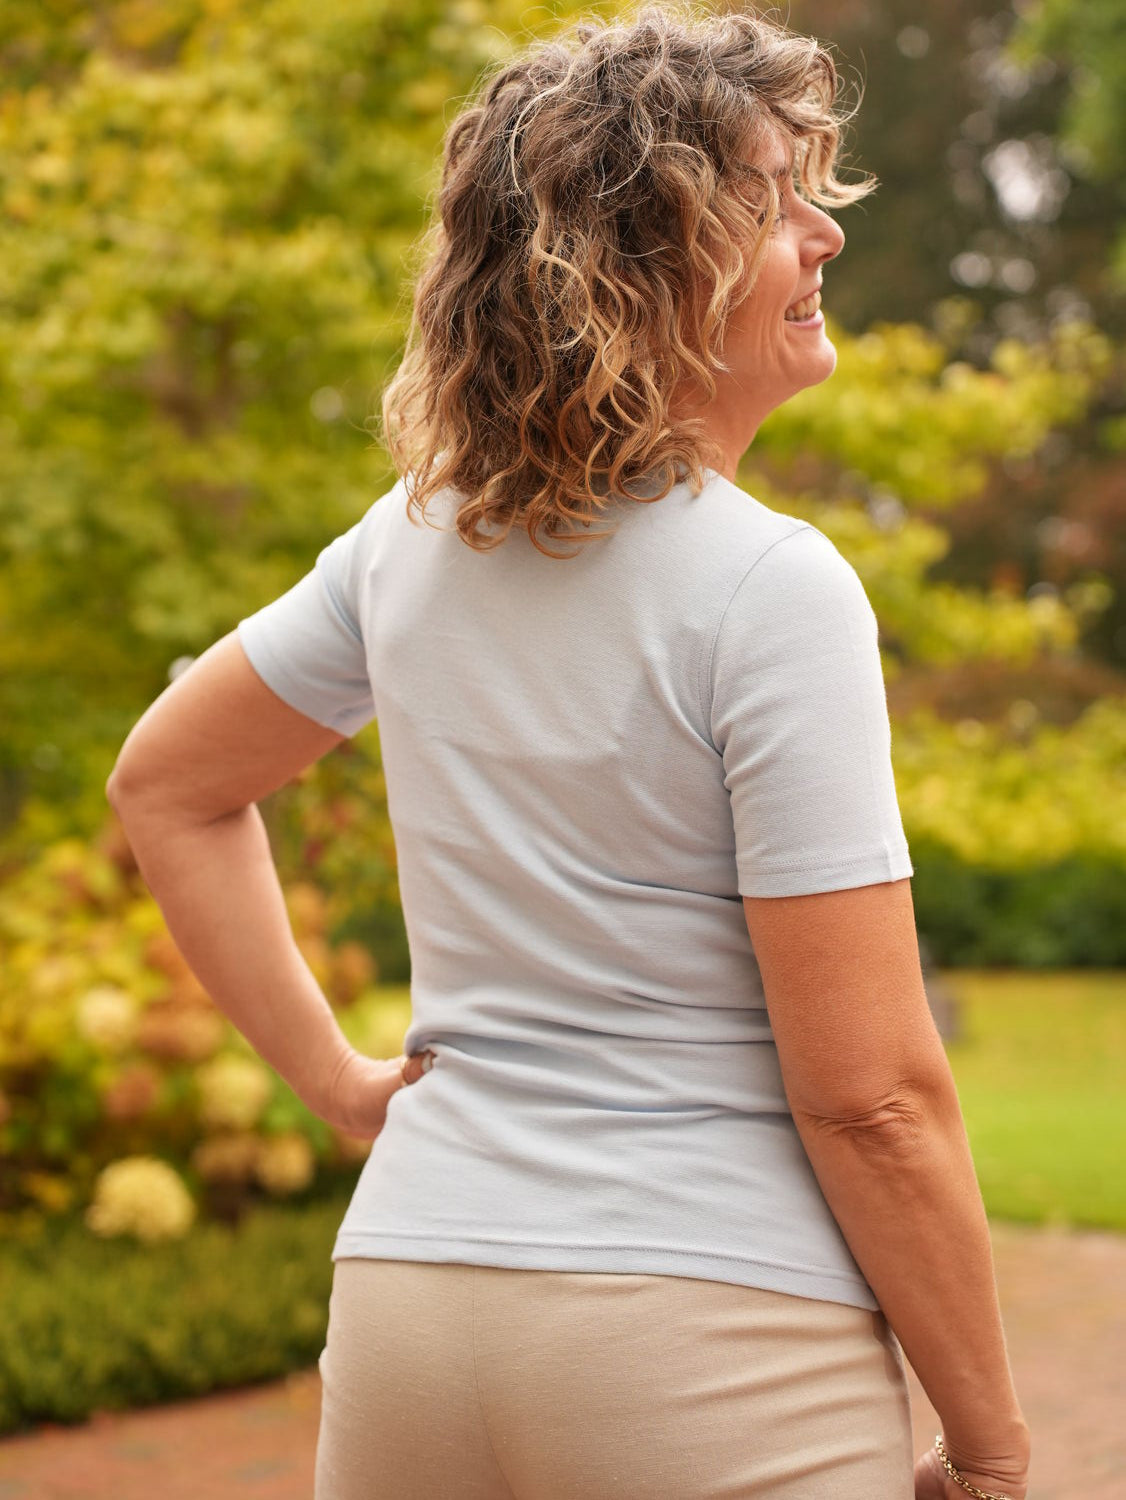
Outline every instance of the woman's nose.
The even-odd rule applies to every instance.
[[[818,221],[811,237],[812,241],[811,251],[820,263],[836,257],[844,246],[845,236],[839,224],[828,214],[817,206]]]

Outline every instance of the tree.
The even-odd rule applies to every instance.
[[[0,225],[0,385],[7,414],[0,452],[0,757],[12,854],[65,830],[90,833],[105,815],[103,783],[127,728],[178,667],[309,568],[316,552],[394,482],[385,454],[366,443],[363,429],[403,345],[415,244],[436,179],[441,132],[484,67],[529,39],[516,3],[347,1],[310,9],[291,0],[143,7],[120,0],[97,9],[63,2],[51,12],[2,0],[4,83],[0,130],[4,215]],[[906,665],[1073,650],[1080,621],[1065,599],[1024,599],[926,578],[948,546],[940,516],[974,499],[998,463],[1037,455],[1053,430],[1080,420],[1108,364],[1107,342],[1091,328],[1062,324],[1039,348],[1005,340],[981,370],[952,356],[955,336],[887,322],[854,336],[835,326],[840,373],[771,417],[747,462],[762,499],[822,524],[861,570],[885,627],[891,676]],[[584,6],[566,1],[536,23],[551,31]],[[375,728],[363,746],[378,767]]]

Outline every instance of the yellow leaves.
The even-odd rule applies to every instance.
[[[256,108],[247,108],[232,100],[221,101],[201,122],[196,135],[201,144],[207,143],[236,168],[261,168],[273,161],[284,148],[286,134],[284,121],[276,115],[269,115]]]
[[[919,709],[893,726],[893,755],[900,806],[908,838],[934,837],[969,862],[1012,868],[1043,865],[1073,853],[1099,851],[1126,858],[1126,700],[1099,699],[1071,726],[1038,724],[1035,709],[1027,700],[1017,700],[1001,723],[985,723],[971,718],[948,724],[929,709]]]
[[[122,142],[113,139],[92,143],[85,157],[84,187],[86,202],[90,209],[102,209],[128,196],[137,166],[135,153]]]
[[[1116,354],[1114,342],[1093,325],[1085,321],[1073,320],[1053,325],[1050,343],[1053,364],[1059,368],[1073,370],[1081,374],[1091,373],[1101,379],[1112,367]]]
[[[947,364],[943,341],[916,325],[877,324],[860,336],[851,336],[832,325],[831,334],[839,355],[833,378],[799,393],[765,420],[755,444],[773,458],[821,458],[873,483],[889,486],[909,504],[954,506],[980,493],[996,457],[1032,455],[1053,427],[1080,417],[1109,366],[1113,351],[1104,336],[1089,324],[1061,324],[1038,346],[1003,339],[995,348],[991,368],[980,370],[961,360]]]
[[[422,115],[429,115],[439,111],[450,97],[451,88],[449,78],[440,74],[431,74],[410,83],[402,90],[401,97],[405,104]]]
[[[447,9],[452,23],[459,27],[475,26],[484,23],[489,19],[487,9],[482,0],[450,0]]]
[[[73,176],[73,164],[67,157],[55,152],[40,152],[28,160],[26,169],[29,180],[40,185],[69,185]]]
[[[974,591],[941,581],[925,585],[925,615],[908,624],[907,646],[913,659],[938,663],[951,663],[989,657],[1019,664],[1028,663],[1045,649],[1065,650],[1074,644],[1079,634],[1074,616],[1058,598],[1015,599],[1003,590]]]
[[[365,1040],[362,1050],[369,1055],[386,1059],[395,1058],[403,1049],[406,1033],[411,1022],[411,1008],[408,996],[399,999],[381,998],[372,1008],[366,1030]]]
[[[998,341],[991,354],[990,362],[994,370],[1011,380],[1017,378],[1036,363],[1024,342],[1013,338],[1005,338]]]
[[[30,223],[36,216],[38,201],[35,194],[17,182],[6,186],[0,203],[6,216],[22,223]]]
[[[162,0],[162,4],[154,6],[146,0],[118,0],[117,4],[107,9],[100,21],[109,28],[116,48],[141,52],[150,51],[175,39],[197,8],[193,0]]]
[[[1104,595],[1096,580],[1085,590],[1018,598],[999,588],[980,590],[926,577],[928,569],[948,553],[949,534],[934,523],[906,514],[892,530],[878,526],[862,506],[807,502],[798,507],[781,505],[823,530],[858,571],[880,623],[882,636],[893,638],[900,654],[913,663],[951,664],[983,658],[1026,664],[1042,653],[1074,650],[1079,640],[1081,607],[1095,608]]]
[[[869,368],[886,370],[917,377],[933,377],[941,371],[945,357],[941,341],[918,324],[878,322],[856,339],[856,354]]]
[[[1098,615],[1111,606],[1117,596],[1115,588],[1105,577],[1097,576],[1077,580],[1066,588],[1064,596],[1069,607],[1081,618],[1086,619]]]
[[[979,372],[967,362],[955,360],[945,366],[940,372],[939,381],[940,388],[953,392],[966,393],[972,391],[979,378]]]

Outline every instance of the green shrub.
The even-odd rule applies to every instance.
[[[278,1378],[314,1363],[324,1345],[332,1276],[331,1247],[356,1179],[351,1175],[287,1202],[250,1208],[239,1224],[197,1223],[183,1239],[147,1246],[92,1237],[79,1217],[46,1221],[3,1247],[0,1265],[0,1432],[9,1433],[39,1422],[80,1423],[99,1410],[126,1410]]]
[[[1017,869],[970,865],[933,839],[911,839],[912,862],[916,870],[912,882],[917,928],[925,937],[935,962],[942,967],[1071,968],[1114,968],[1126,966],[1126,869],[1121,860],[1099,852],[1077,853],[1052,863]]]

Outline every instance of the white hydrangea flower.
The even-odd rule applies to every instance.
[[[135,1156],[121,1159],[105,1167],[96,1179],[94,1200],[83,1215],[88,1228],[100,1237],[131,1235],[147,1243],[165,1239],[179,1239],[186,1233],[195,1219],[196,1206],[186,1185],[170,1164],[152,1156]]]
[[[254,1171],[257,1178],[271,1195],[280,1196],[297,1192],[308,1186],[313,1179],[315,1168],[314,1154],[308,1140],[301,1133],[291,1131],[269,1136],[261,1141]]]
[[[199,1094],[199,1114],[205,1125],[212,1129],[248,1130],[256,1125],[273,1092],[274,1082],[270,1071],[259,1059],[224,1053],[196,1069],[195,1078]]]
[[[136,1036],[138,1011],[135,1000],[124,990],[112,984],[99,984],[86,991],[76,1004],[76,1026],[79,1033],[95,1047],[106,1053],[119,1054],[132,1044]]]

